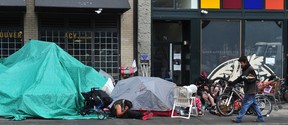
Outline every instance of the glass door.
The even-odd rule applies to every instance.
[[[181,59],[182,55],[182,48],[181,50],[182,45],[180,44],[174,44],[170,43],[170,69],[169,67],[170,78],[174,80],[172,81],[178,85],[182,84],[182,75],[181,71],[182,67],[182,60],[181,62],[182,58]]]
[[[155,45],[153,49],[152,60],[151,75],[154,77],[159,77],[164,79],[168,78],[172,78],[170,76],[169,70],[170,71],[169,65],[170,61],[170,55],[169,44],[159,43]]]
[[[151,60],[151,76],[158,77],[171,81],[172,81],[178,85],[182,85],[182,79],[184,79],[182,76],[183,63],[182,56],[182,51],[183,53],[182,47],[185,46],[184,43],[184,38],[188,37],[189,33],[187,33],[188,35],[187,36],[183,34],[184,27],[189,27],[189,21],[188,23],[181,21],[157,21],[153,22],[153,36]]]
[[[182,72],[182,63],[181,59],[182,55],[182,51],[181,49],[182,45],[178,43],[163,43],[161,44],[156,44],[154,48],[154,53],[152,56],[153,60],[152,69],[152,76],[157,77],[159,77],[165,79],[169,81],[172,81],[178,85],[180,85],[182,80],[181,80],[182,75],[181,70]]]

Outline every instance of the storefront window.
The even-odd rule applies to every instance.
[[[198,9],[198,0],[176,0],[176,8],[179,9]]]
[[[222,0],[222,8],[225,9],[241,9],[242,7],[242,2],[243,4],[242,0]]]
[[[118,23],[119,25],[119,20],[118,16],[114,16],[98,15],[94,17],[85,15],[79,16],[68,16],[64,15],[56,16],[52,14],[48,16],[46,15],[39,15],[40,33],[39,39],[56,43],[59,46],[84,64],[90,66],[99,71],[100,69],[110,74],[116,81],[120,79],[120,69],[119,71],[120,63],[120,45]]]
[[[198,9],[198,0],[152,0],[152,4],[154,8],[170,8],[185,9]]]
[[[174,8],[174,0],[152,0],[152,6],[156,8]]]
[[[201,0],[201,6],[200,4],[201,8],[214,9],[220,9],[220,0]]]
[[[209,74],[219,65],[230,59],[238,58],[240,55],[240,21],[223,20],[219,21],[213,20],[202,20],[202,56],[201,71],[205,71]]]
[[[92,31],[63,31],[47,30],[43,30],[40,34],[40,40],[54,42],[63,49],[67,51],[71,55],[86,65],[91,66],[98,70],[103,70],[112,75],[116,81],[119,79],[119,47],[118,32],[108,31],[90,32]]]
[[[23,22],[23,16],[19,15],[9,14],[11,15],[4,15],[4,13],[2,13],[0,19],[0,58],[5,58],[11,55],[20,49],[24,45],[24,41]]]
[[[247,9],[263,9],[264,5],[264,1],[262,0],[244,0],[244,8]]]
[[[23,45],[24,44],[23,39],[23,32],[20,30],[13,30],[11,29],[7,30],[3,29],[1,30],[0,31],[0,58],[4,58],[9,56],[11,55],[20,49]]]
[[[264,58],[262,63],[263,63],[269,67],[277,76],[283,76],[282,72],[283,66],[283,51],[282,36],[282,32],[283,22],[281,21],[246,21],[245,28],[245,54],[247,55],[251,55],[255,54],[257,56],[263,56]]]
[[[117,32],[95,32],[95,36],[94,38],[95,42],[94,47],[95,57],[94,55],[95,60],[94,63],[97,68],[97,69],[101,69],[109,73],[117,80],[118,80],[119,72],[119,42],[118,37],[119,37]]]

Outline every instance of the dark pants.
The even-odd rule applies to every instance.
[[[117,118],[129,118],[142,119],[143,115],[143,113],[141,112],[130,110],[128,110],[121,116]]]

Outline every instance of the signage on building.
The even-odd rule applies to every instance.
[[[140,58],[141,63],[148,63],[150,59],[148,54],[142,54],[141,53]]]
[[[91,39],[91,37],[86,37],[85,35],[83,36],[79,36],[81,35],[75,32],[66,32],[65,34],[65,38],[69,39],[73,39],[74,42],[81,42],[81,39]]]
[[[6,31],[7,32],[3,31],[0,31],[0,39],[5,38],[12,38],[17,39],[17,38],[21,39],[22,37],[22,31],[15,32],[17,31],[12,32]]]
[[[76,39],[77,37],[77,33],[71,32],[66,32],[65,34],[65,38],[72,39]]]

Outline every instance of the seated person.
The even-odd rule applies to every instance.
[[[219,97],[219,92],[221,88],[225,87],[223,84],[223,86],[219,83],[212,83],[212,85],[214,88],[212,93],[215,98],[217,98],[218,95]]]
[[[110,110],[110,114],[112,117],[123,118],[132,118],[145,120],[150,119],[153,117],[153,113],[151,112],[144,112],[144,113],[136,111],[131,110],[131,109],[133,106],[131,101],[124,99],[120,99],[116,101],[115,101],[113,105],[111,106]]]
[[[207,76],[206,72],[202,72],[200,75],[200,77],[195,80],[193,84],[194,84],[198,87],[197,94],[198,95],[207,102],[209,106],[211,106],[212,109],[214,109],[216,105],[214,101],[214,98],[210,95],[208,86],[209,82],[208,78],[207,80]]]

